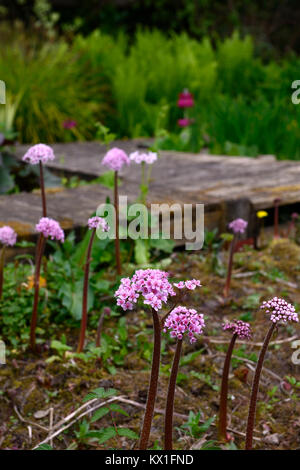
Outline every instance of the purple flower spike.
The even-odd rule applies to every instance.
[[[195,343],[196,339],[195,335],[203,333],[203,329],[205,325],[203,314],[198,314],[195,309],[189,309],[183,306],[179,306],[174,309],[167,318],[164,325],[164,333],[167,329],[172,330],[170,334],[172,338],[182,339],[185,332],[187,332],[191,343]]]
[[[41,233],[46,238],[50,237],[53,241],[55,239],[58,241],[64,242],[64,232],[61,228],[59,223],[56,221],[47,217],[43,217],[36,226],[36,230]]]
[[[40,163],[38,162],[46,163],[50,160],[54,160],[55,156],[53,151],[52,148],[47,145],[43,144],[38,144],[29,148],[29,149],[23,157],[22,160],[29,163],[33,165]]]
[[[287,302],[281,298],[275,297],[268,301],[264,301],[262,305],[261,304],[261,309],[264,309],[266,313],[270,313],[270,320],[274,323],[287,323],[288,321],[299,322],[298,314],[295,311],[295,307],[291,304]]]
[[[108,151],[104,157],[102,161],[102,164],[114,171],[118,171],[122,168],[124,164],[129,165],[130,164],[130,160],[126,153],[121,149],[115,147]]]
[[[4,226],[0,228],[0,241],[3,245],[8,246],[14,246],[16,242],[17,238],[17,234],[16,233],[11,227],[7,226]]]
[[[194,106],[194,101],[193,96],[187,89],[185,90],[179,94],[179,98],[177,103],[178,107],[183,108],[189,108]]]
[[[248,225],[248,222],[241,218],[238,218],[229,223],[228,227],[236,234],[241,233],[242,235],[245,231]]]
[[[244,322],[240,320],[235,320],[234,322],[228,323],[223,324],[223,329],[224,331],[228,330],[233,332],[232,333],[237,335],[239,338],[244,339],[250,339],[252,335],[251,331],[251,327],[249,323]]]

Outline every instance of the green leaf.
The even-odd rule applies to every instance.
[[[120,436],[127,437],[131,439],[139,439],[139,438],[138,434],[137,434],[133,431],[129,429],[125,428],[119,428],[118,431],[118,435]]]
[[[118,391],[112,388],[110,388],[106,390],[102,387],[95,389],[84,397],[83,401],[85,402],[95,398],[102,398],[102,399],[110,397],[115,396],[118,394]]]
[[[174,249],[175,245],[175,243],[173,240],[163,239],[150,239],[150,245],[151,247],[163,252],[168,253],[172,253]]]
[[[114,190],[114,180],[115,174],[114,176],[114,171],[109,171],[104,173],[97,178],[92,181],[92,183],[96,184],[100,184],[105,187],[112,190],[113,188]],[[118,185],[121,186],[121,181],[122,180],[118,179]]]
[[[60,351],[68,351],[72,350],[72,347],[70,347],[63,343],[57,340],[52,340],[51,343],[51,348]]]
[[[99,444],[101,444],[112,438],[116,436],[116,432],[114,428],[112,427],[108,427],[98,431],[91,431],[86,434],[86,437],[91,438],[95,438],[97,439]]]
[[[144,265],[148,264],[149,260],[149,249],[147,243],[147,241],[142,239],[137,239],[134,244],[135,262],[139,265]]]
[[[92,418],[90,422],[92,423],[97,421],[107,414],[111,410],[107,407],[103,407],[99,409],[94,413]]]
[[[109,407],[111,410],[112,411],[117,412],[125,416],[129,416],[127,412],[117,404],[115,403],[113,403],[109,405]]]
[[[38,446],[35,450],[53,450],[53,449],[50,445],[45,443],[46,444],[42,444]]]
[[[182,366],[186,365],[190,363],[199,355],[203,352],[203,349],[200,349],[200,350],[190,353],[181,358],[180,362],[180,366]]]

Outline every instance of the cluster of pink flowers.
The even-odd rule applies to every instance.
[[[153,152],[143,153],[139,153],[141,152],[137,151],[132,153],[129,155],[130,160],[133,161],[138,164],[144,162],[148,164],[153,164],[157,159],[157,153]]]
[[[178,107],[183,108],[187,108],[192,107],[194,106],[194,102],[193,95],[186,89],[181,93],[179,94],[179,98],[177,103]]]
[[[147,269],[145,270],[137,270],[131,279],[129,278],[125,278],[121,279],[121,285],[115,293],[115,297],[117,298],[117,305],[121,306],[125,310],[131,310],[139,297],[142,295],[144,304],[149,305],[158,312],[162,307],[162,302],[166,303],[169,296],[175,296],[176,294],[172,286],[168,280],[168,273],[157,269]]]
[[[11,227],[7,226],[4,226],[0,228],[0,241],[3,245],[7,246],[11,246],[15,245],[17,239],[17,235],[16,233]]]
[[[249,323],[244,322],[240,320],[235,320],[232,322],[223,324],[223,329],[224,331],[228,330],[233,332],[233,334],[237,334],[238,337],[242,339],[250,339],[252,334],[251,331],[251,327]]]
[[[196,341],[195,334],[203,334],[203,329],[205,325],[203,314],[198,314],[195,309],[189,309],[183,306],[179,306],[172,310],[172,311],[167,318],[164,325],[164,333],[167,329],[172,330],[170,334],[172,338],[182,339],[185,332],[187,332],[191,343]]]
[[[260,308],[265,309],[266,313],[270,313],[270,320],[275,323],[281,322],[286,323],[289,321],[299,322],[298,314],[295,311],[295,307],[291,304],[287,302],[281,298],[275,297],[268,301],[264,301]]]
[[[46,163],[50,160],[54,160],[55,156],[53,151],[51,147],[47,145],[43,144],[38,144],[29,148],[29,149],[23,157],[22,160],[29,163],[33,165],[40,163],[38,162]]]
[[[190,290],[194,290],[197,287],[201,287],[201,283],[200,280],[193,279],[191,280],[185,281],[181,281],[177,283],[174,283],[174,286],[180,289],[186,288]]]
[[[77,121],[69,119],[65,120],[62,124],[63,128],[66,129],[71,129],[77,126]]]
[[[98,217],[99,216],[95,216],[93,217],[88,219],[88,228],[91,229],[96,229],[101,228],[103,232],[108,231],[109,229],[109,227],[104,218]]]
[[[186,118],[181,118],[179,119],[178,119],[177,123],[179,126],[180,127],[187,127],[194,122],[192,119]]]
[[[241,218],[238,218],[229,223],[228,227],[236,234],[241,233],[241,234],[244,233],[248,225],[248,222]]]
[[[58,222],[50,218],[46,217],[42,217],[39,222],[36,226],[36,230],[41,233],[46,238],[50,237],[53,241],[55,239],[59,241],[64,242],[64,232],[61,228]]]
[[[104,157],[102,161],[102,164],[114,171],[118,171],[122,168],[124,164],[129,165],[130,164],[130,160],[126,153],[121,149],[115,147],[108,151]]]

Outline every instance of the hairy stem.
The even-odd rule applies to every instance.
[[[40,274],[41,263],[45,245],[45,238],[42,234],[39,238],[37,247],[36,264],[35,268],[34,289],[34,298],[32,315],[31,319],[30,334],[30,346],[33,352],[36,348],[36,339],[35,332],[36,334],[37,316],[39,296]]]
[[[232,337],[228,348],[224,363],[222,378],[220,397],[219,415],[218,430],[219,441],[225,441],[227,436],[227,409],[228,387],[228,380],[231,358],[235,342],[237,338],[236,332]]]
[[[153,415],[157,391],[158,381],[160,362],[161,340],[161,331],[160,320],[157,312],[153,308],[152,310],[154,333],[154,344],[153,353],[151,374],[149,386],[146,406],[143,424],[140,438],[139,447],[140,450],[145,450],[147,449],[150,433]]]
[[[44,180],[43,167],[42,162],[40,160],[39,164],[40,174],[40,183],[42,200],[43,216],[43,217],[47,217],[46,197],[45,190]]]
[[[173,420],[174,400],[175,394],[175,390],[177,377],[182,346],[182,339],[178,339],[177,342],[176,349],[173,361],[169,382],[167,398],[165,414],[165,419],[164,442],[164,450],[172,450],[172,440]]]
[[[0,301],[2,298],[3,288],[4,270],[4,266],[5,250],[5,246],[3,245],[0,255]]]
[[[81,325],[78,345],[77,352],[80,353],[82,352],[84,345],[85,337],[87,322],[88,298],[88,290],[89,272],[90,268],[91,256],[92,247],[96,232],[96,228],[94,228],[91,235],[87,251],[87,256],[85,265],[84,280],[83,288],[82,307],[82,312]]]
[[[121,276],[121,266],[120,251],[119,230],[119,215],[118,184],[118,173],[119,172],[115,171],[114,176],[114,195],[115,217],[115,250],[116,260],[117,274]]]
[[[232,272],[233,261],[233,257],[235,249],[236,241],[236,235],[234,235],[234,237],[232,241],[231,242],[229,256],[228,266],[226,282],[224,290],[224,297],[227,298],[229,294],[230,285]]]
[[[248,417],[246,436],[246,441],[245,450],[252,450],[253,434],[255,422],[256,408],[257,398],[259,387],[259,383],[262,369],[265,356],[268,346],[276,325],[277,324],[273,323],[272,324],[265,338],[259,357],[257,364],[253,381],[250,402]]]

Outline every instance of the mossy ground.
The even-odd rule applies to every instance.
[[[212,271],[213,255],[178,253],[172,255],[168,270],[174,278],[194,278],[201,279],[203,287],[192,292],[185,302],[205,314],[207,326],[204,336],[194,345],[184,344],[184,358],[191,357],[181,366],[176,394],[174,424],[174,449],[198,448],[204,440],[218,439],[214,425],[198,439],[189,436],[180,429],[190,411],[197,413],[201,409],[203,420],[218,414],[218,394],[224,357],[229,337],[222,331],[221,326],[225,319],[241,318],[252,323],[254,334],[253,339],[246,345],[236,344],[233,366],[230,377],[229,394],[229,426],[232,430],[231,435],[237,448],[243,448],[246,423],[252,377],[259,346],[268,328],[268,321],[265,314],[258,309],[261,301],[276,295],[281,296],[300,307],[300,247],[285,238],[270,243],[267,248],[257,251],[247,248],[235,255],[234,272],[229,300],[224,301],[222,295],[225,279]],[[140,325],[151,342],[151,321],[146,312],[133,311],[126,315],[128,340],[131,344],[122,366],[118,367],[114,375],[108,372],[104,364],[96,360],[86,361],[66,357],[59,361],[47,364],[46,359],[53,354],[48,348],[37,357],[27,352],[10,355],[6,365],[0,366],[0,449],[30,449],[47,437],[47,432],[36,425],[49,427],[49,416],[39,419],[34,416],[37,411],[54,407],[54,424],[82,405],[82,399],[91,390],[98,387],[112,387],[118,390],[119,394],[141,405],[145,405],[150,367],[149,358],[136,340]],[[291,358],[293,350],[289,341],[270,346],[265,363],[265,369],[262,375],[257,412],[255,447],[259,449],[300,449],[300,389],[289,383],[287,376],[300,380],[300,366],[292,363]],[[160,410],[164,410],[168,379],[168,373],[175,347],[168,339],[162,357],[162,365],[156,407]],[[70,446],[83,449],[92,448],[104,449],[105,445],[77,440],[75,433],[79,427],[78,422],[54,440],[54,448],[62,449]],[[136,405],[120,403],[129,416],[115,414],[116,425],[125,426],[138,433],[144,410]],[[162,446],[163,413],[155,413],[151,436],[151,445]],[[300,336],[299,325],[281,327],[272,341]],[[134,442],[122,437],[120,442],[109,440],[105,447],[132,448]],[[93,425],[93,429],[111,426],[111,419],[108,415]],[[66,330],[67,342],[75,347],[78,331]],[[114,319],[110,318],[103,324],[106,334],[114,334]],[[202,353],[191,356],[187,355],[200,349]],[[225,267],[227,254],[221,252]],[[89,330],[90,340],[94,338],[95,332]],[[29,425],[32,431],[30,438]]]

